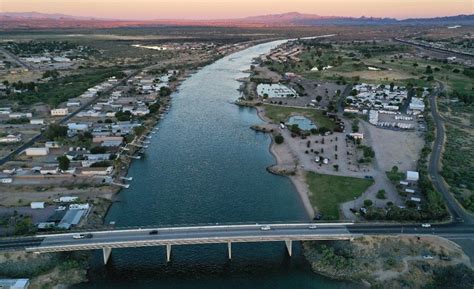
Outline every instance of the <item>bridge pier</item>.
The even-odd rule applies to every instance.
[[[228,259],[231,260],[232,258],[232,253],[231,242],[228,242]]]
[[[288,254],[291,258],[292,254],[292,240],[285,240],[285,244],[287,249]]]
[[[169,263],[171,259],[171,244],[167,244],[166,247],[166,254],[167,262]]]
[[[112,250],[112,248],[104,248],[102,249],[103,251],[103,256],[104,264],[108,264],[107,263],[110,257]]]

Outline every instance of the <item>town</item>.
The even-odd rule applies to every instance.
[[[258,3],[192,3],[188,0],[177,0],[180,8],[172,11],[171,4],[145,1],[108,3],[92,0],[86,5],[58,0],[40,4],[6,0],[6,12],[0,12],[0,255],[0,288],[265,288],[269,287],[288,288],[472,288],[474,251],[473,93],[474,89],[473,16],[466,7],[452,11],[463,3],[432,3],[432,10],[415,1],[339,3],[271,3],[262,14]],[[306,12],[274,14],[289,8]]]

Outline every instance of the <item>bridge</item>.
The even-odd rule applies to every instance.
[[[0,240],[0,250],[26,250],[27,252],[40,253],[86,250],[102,250],[104,263],[108,262],[112,249],[117,248],[160,246],[166,246],[166,261],[171,261],[171,246],[201,244],[227,244],[228,258],[232,260],[232,243],[273,242],[280,242],[285,243],[289,257],[291,256],[293,241],[338,240],[348,240],[365,235],[397,235],[408,234],[420,236],[435,235],[451,239],[474,239],[474,227],[461,223],[453,223],[423,227],[419,224],[372,224],[336,223],[289,223],[264,225],[260,224],[218,225],[146,228],[118,229],[95,231],[80,231],[81,235],[91,234],[90,238],[86,237],[79,239],[72,237],[79,233],[64,233],[37,235],[30,237],[23,237]]]

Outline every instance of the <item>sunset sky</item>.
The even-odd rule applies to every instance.
[[[283,13],[292,11],[329,16],[369,16],[402,18],[444,16],[463,14],[474,14],[474,0],[0,0],[0,12],[27,12],[60,13],[78,16],[89,16],[102,18],[131,19],[207,19],[234,18],[265,14]]]

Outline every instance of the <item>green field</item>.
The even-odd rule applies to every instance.
[[[281,121],[286,122],[290,116],[295,115],[302,115],[307,117],[320,127],[325,127],[331,130],[335,128],[335,125],[333,121],[327,117],[320,111],[313,109],[295,108],[291,107],[287,107],[272,105],[264,105],[265,111],[266,116],[272,120],[273,122],[278,123]]]
[[[313,172],[308,172],[306,175],[306,180],[309,185],[309,188],[311,192],[311,196],[309,196],[311,203],[322,214],[324,219],[332,219],[334,220],[339,219],[339,204],[350,201],[359,196],[369,188],[374,182],[370,180],[350,177],[327,175],[318,174]]]

